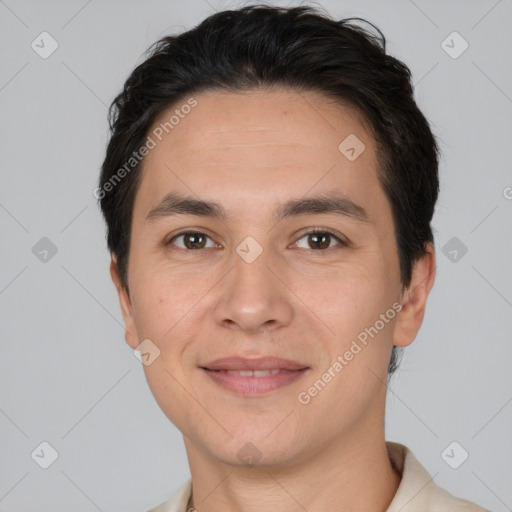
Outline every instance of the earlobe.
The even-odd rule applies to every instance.
[[[136,349],[139,344],[136,328],[134,320],[131,300],[129,294],[120,277],[117,265],[117,256],[113,254],[110,265],[110,272],[112,280],[116,288],[125,325],[125,339],[127,343],[131,348]]]
[[[404,347],[410,345],[415,339],[422,324],[425,313],[428,296],[433,286],[435,279],[436,262],[434,246],[430,243],[426,247],[426,254],[414,263],[410,286],[404,291],[402,302],[402,309],[397,317],[394,334],[393,345]]]

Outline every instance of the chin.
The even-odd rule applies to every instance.
[[[237,435],[227,443],[217,445],[216,449],[210,449],[212,455],[227,464],[239,467],[256,468],[268,468],[277,466],[281,467],[292,461],[297,455],[297,443],[288,435],[284,438],[275,436],[274,438],[261,436],[261,430],[258,435]]]

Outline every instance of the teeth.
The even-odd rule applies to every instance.
[[[278,369],[273,369],[271,370],[256,370],[252,371],[252,370],[237,371],[227,370],[228,375],[229,374],[238,375],[244,377],[249,377],[253,376],[258,377],[263,377],[271,375],[275,375],[281,371]]]

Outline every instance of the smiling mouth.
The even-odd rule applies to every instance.
[[[243,371],[263,371],[300,370],[306,368],[307,366],[292,360],[271,356],[252,358],[241,357],[237,355],[221,358],[199,366],[205,369],[213,371],[234,371],[238,372]]]
[[[309,368],[305,368],[294,370],[289,370],[276,368],[263,370],[214,370],[202,367],[201,370],[216,384],[222,389],[245,397],[262,395],[286,387],[302,377]]]
[[[226,372],[227,374],[238,375],[244,377],[252,377],[250,376],[259,377],[264,377],[277,374],[281,371],[285,371],[286,370],[274,369],[269,370],[238,370],[240,371],[234,370],[211,370],[209,371]]]

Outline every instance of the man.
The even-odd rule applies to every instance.
[[[438,486],[405,446],[384,441],[386,380],[398,366],[398,350],[410,344],[420,328],[435,274],[435,255],[430,224],[438,194],[438,146],[426,120],[414,102],[408,67],[385,53],[385,40],[349,20],[335,21],[313,9],[254,6],[215,14],[191,31],[156,42],[149,57],[135,69],[110,109],[111,135],[97,193],[107,223],[112,277],[118,291],[129,347],[141,352],[147,381],[161,409],[183,434],[192,477],[171,498],[152,511],[249,512],[265,510],[482,511],[481,507],[453,496]]]

